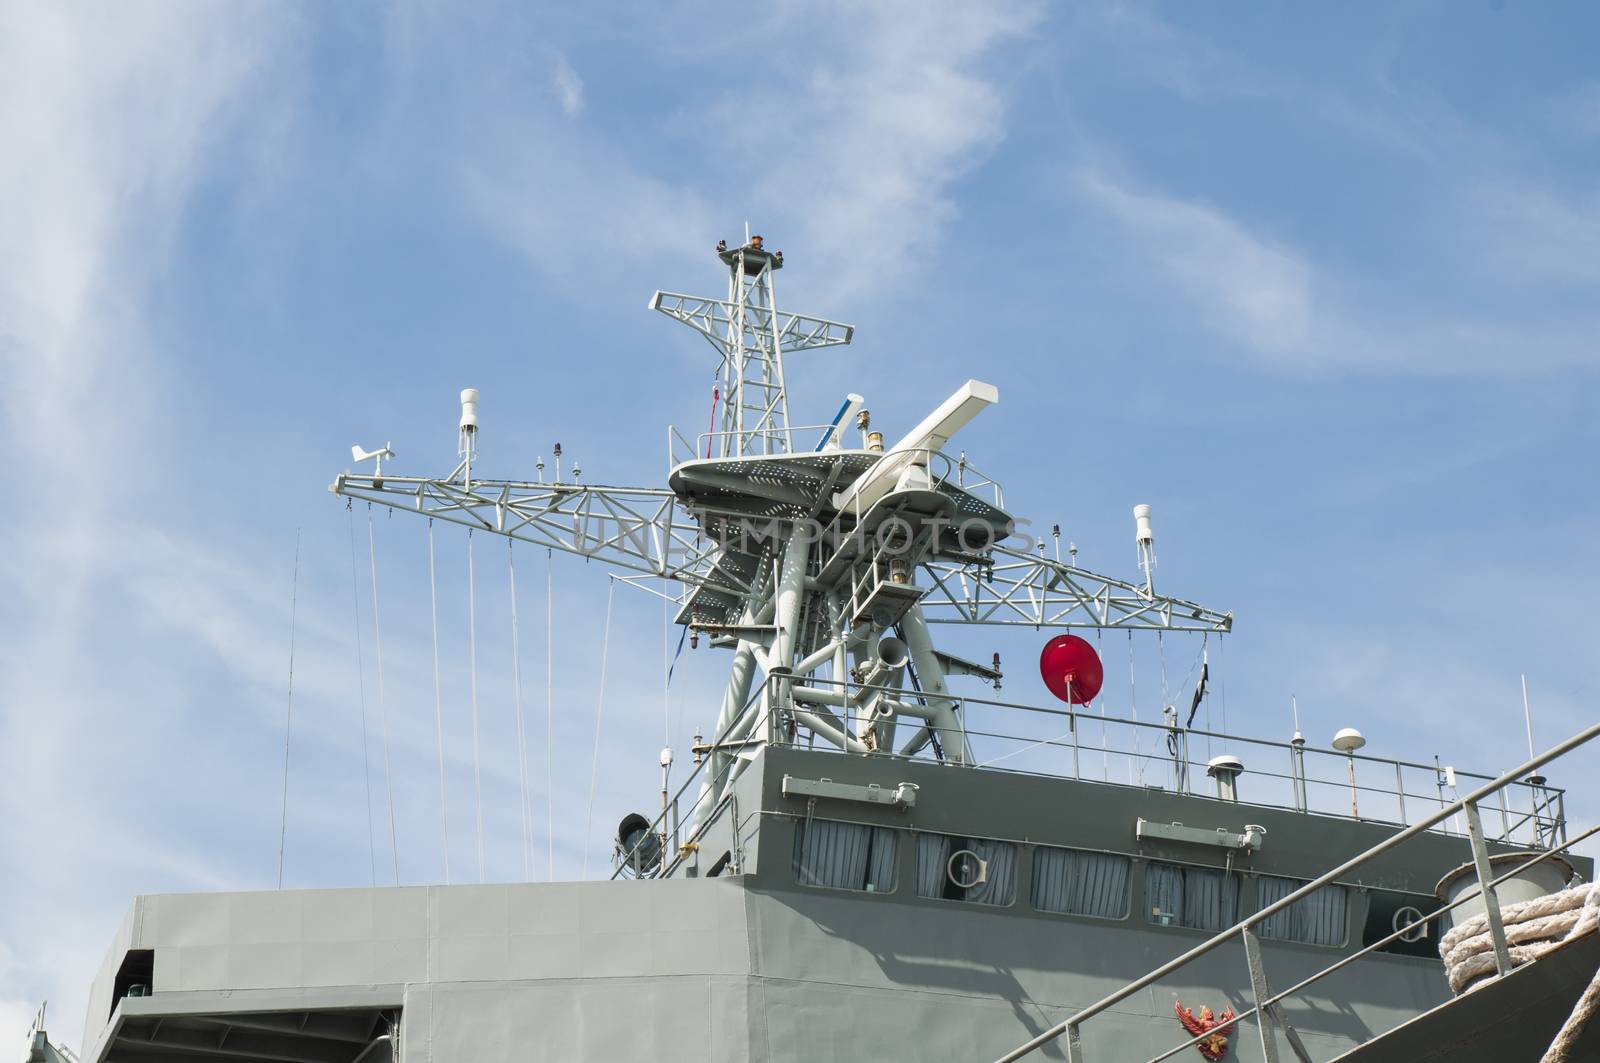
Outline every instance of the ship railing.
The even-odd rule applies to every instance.
[[[675,426],[668,426],[668,470],[689,461],[730,456],[723,453],[729,443],[743,443],[744,456],[805,454],[815,452],[834,425],[804,425],[781,429],[766,429],[759,431],[703,431],[691,439]],[[1004,510],[1003,491],[998,481],[980,471],[962,453],[952,456],[935,448],[908,452],[915,455],[914,463],[923,465],[936,485],[951,485],[988,502],[998,509]]]
[[[1012,1063],[1059,1039],[1064,1039],[1068,1063],[1089,1063],[1081,1032],[1086,1022],[1236,939],[1242,946],[1251,988],[1251,1007],[1226,1022],[1150,1058],[1147,1063],[1169,1059],[1219,1033],[1230,1038],[1250,1020],[1259,1035],[1263,1060],[1279,1061],[1278,1039],[1281,1034],[1298,1060],[1310,1063],[1310,1056],[1284,1014],[1281,1003],[1379,949],[1414,932],[1465,903],[1483,904],[1498,976],[1509,974],[1513,966],[1495,888],[1551,856],[1600,833],[1599,824],[1568,840],[1564,836],[1527,854],[1527,859],[1498,876],[1492,874],[1481,812],[1484,801],[1538,772],[1540,768],[1600,736],[1600,724],[1595,724],[1452,802],[1177,957],[1077,1012],[1071,1017],[997,1059],[997,1063]],[[1258,929],[1263,922],[1407,842],[1457,816],[1465,818],[1478,891],[1464,890],[1455,900],[1419,917],[1287,988],[1273,994],[1263,962]]]
[[[776,673],[757,685],[725,731],[695,746],[695,769],[663,802],[648,831],[662,846],[659,874],[668,874],[688,855],[731,794],[730,778],[744,768],[738,753],[767,743],[848,755],[935,763],[955,769],[978,769],[1166,791],[1191,796],[1401,826],[1426,822],[1429,831],[1467,836],[1471,833],[1462,811],[1438,815],[1452,806],[1450,790],[1490,782],[1490,775],[1429,764],[1099,714],[1079,708],[1041,706],[954,694],[940,695],[955,706],[961,734],[927,743],[915,754],[887,750],[843,753],[789,711],[795,677]],[[1492,802],[1483,802],[1488,840],[1506,844],[1567,845],[1564,790],[1548,784],[1543,776],[1521,773],[1493,791]],[[876,693],[893,700],[915,695],[908,690],[806,677],[803,685],[844,695],[838,718],[851,735],[859,734],[862,712],[853,706]],[[1232,781],[1234,798],[1224,797],[1219,784],[1207,790],[1205,775],[1212,753],[1230,754],[1245,762],[1245,773]],[[628,872],[628,854],[620,854],[615,877]],[[974,755],[966,762],[953,755],[958,743]]]
[[[657,813],[633,851],[616,850],[612,879],[639,875],[638,852],[651,838],[661,846],[660,860],[644,871],[647,877],[667,877],[694,852],[703,835],[717,820],[722,806],[728,806],[732,819],[734,872],[741,861],[741,833],[745,820],[741,820],[731,783],[747,762],[736,755],[750,748],[767,744],[773,703],[759,684],[727,727],[707,744],[697,733],[692,750],[695,768],[675,791],[663,790],[661,811]]]
[[[1098,709],[1042,706],[951,694],[939,696],[955,705],[961,734],[926,744],[914,754],[881,750],[866,755],[939,761],[945,764],[1142,788],[1403,826],[1446,806],[1459,790],[1491,780],[1491,775],[1431,764],[1186,727],[1173,720],[1161,723],[1104,715]],[[1491,841],[1551,843],[1565,839],[1564,791],[1538,776],[1520,780],[1497,792],[1489,824]],[[846,706],[834,710],[852,735],[859,732],[865,704],[878,693],[892,705],[915,696],[912,691],[806,677],[803,686],[827,692]],[[1206,778],[1212,759],[1226,754],[1244,763],[1244,774],[1229,780]],[[780,728],[772,741],[827,748],[827,740],[802,724],[790,735]],[[797,680],[778,674],[767,679],[769,702],[783,700],[785,686]],[[1433,829],[1464,836],[1464,822],[1456,815]],[[942,751],[958,745],[973,752],[967,763]],[[909,724],[921,728],[924,721],[906,716],[896,731],[906,736]]]
[[[688,461],[740,456],[783,455],[803,454],[813,452],[834,426],[826,425],[807,425],[739,431],[714,431],[702,432],[691,438],[675,426],[668,427],[668,446],[669,470]]]

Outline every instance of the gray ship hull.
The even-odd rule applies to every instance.
[[[1265,826],[1267,839],[1242,880],[1265,871],[1306,874],[1393,832],[1394,827],[1137,788],[772,747],[758,755],[719,812],[663,877],[643,880],[148,896],[135,900],[95,984],[85,1036],[85,1061],[375,1060],[392,1051],[405,1061],[678,1059],[704,1061],[988,1060],[994,1058],[1210,936],[1206,931],[1150,922],[1139,879],[1150,862],[1194,856],[1177,843],[1135,841],[1135,822],[1144,817],[1220,826],[1247,821]],[[896,889],[877,894],[811,887],[796,879],[796,831],[807,816],[848,816],[906,833],[975,829],[1003,808],[1024,855],[1036,841],[1124,850],[1134,869],[1122,919],[1070,917],[1034,910],[1023,858],[1012,903],[995,907],[928,898],[913,888],[912,845],[902,845]],[[1314,1060],[1335,1059],[1449,1000],[1437,958],[1379,953],[1364,957],[1285,1003],[1285,1015]],[[1253,997],[1242,953],[1225,947],[1104,1014],[1083,1029],[1088,1060],[1149,1059],[1186,1039],[1173,1007],[1247,1010]],[[1387,889],[1414,889],[1460,859],[1465,840],[1429,834],[1402,860],[1378,861],[1349,890],[1348,934],[1338,947],[1263,940],[1265,966],[1274,986],[1289,986],[1359,947],[1364,911]],[[923,796],[911,809],[796,800],[784,792],[799,778],[915,785]],[[1262,1058],[1254,1025],[1236,1029],[1228,1056],[1247,1062]],[[1042,1058],[1063,1058],[1064,1047],[1052,1044]]]

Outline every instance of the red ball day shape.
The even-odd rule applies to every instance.
[[[1088,704],[1099,692],[1103,683],[1103,665],[1093,646],[1087,641],[1075,635],[1063,634],[1053,638],[1046,643],[1041,653],[1040,668],[1043,681],[1052,694],[1061,700],[1076,704]]]

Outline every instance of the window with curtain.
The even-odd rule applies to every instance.
[[[1330,884],[1295,902],[1287,908],[1267,918],[1256,926],[1261,937],[1328,946],[1338,946],[1344,943],[1346,934],[1347,890],[1342,885]],[[1258,910],[1284,898],[1306,884],[1304,880],[1262,875],[1257,880]]]
[[[873,892],[891,892],[895,889],[897,832],[889,828],[816,819],[796,822],[793,863],[796,880],[803,885]]]
[[[1213,931],[1227,928],[1239,920],[1238,873],[1225,873],[1219,869],[1182,866],[1152,861],[1146,866],[1145,891],[1147,915],[1151,923]]]
[[[1088,852],[1041,846],[1035,849],[1030,894],[1032,904],[1037,910],[1121,920],[1127,916],[1129,858],[1114,854]]]
[[[916,837],[916,884],[918,896],[1000,906],[1012,904],[1015,892],[1016,845],[988,839],[923,833]]]

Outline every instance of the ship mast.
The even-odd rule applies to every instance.
[[[714,454],[724,457],[785,453],[793,449],[784,376],[783,355],[805,350],[851,343],[853,326],[804,315],[778,312],[773,275],[783,267],[783,252],[766,250],[762,236],[754,235],[743,246],[729,249],[722,241],[716,251],[728,270],[728,294],[725,301],[658,290],[647,305],[689,326],[708,340],[719,355],[720,432],[711,441]]]
[[[945,449],[964,425],[1000,400],[998,388],[970,380],[891,446],[868,428],[870,414],[860,411],[860,446],[844,446],[845,422],[863,400],[851,394],[832,423],[815,431],[790,426],[783,356],[851,342],[851,325],[778,310],[772,282],[783,256],[753,236],[741,247],[716,247],[729,276],[726,300],[657,291],[648,305],[697,331],[718,351],[718,427],[693,442],[673,430],[684,451],[673,458],[666,488],[606,486],[563,480],[558,461],[554,482],[537,481],[489,480],[477,476],[478,392],[462,392],[463,443],[457,466],[444,478],[396,477],[376,465],[370,475],[346,472],[329,488],[336,493],[605,562],[633,586],[664,579],[679,585],[677,622],[733,653],[697,814],[703,820],[767,739],[802,728],[843,749],[863,754],[928,755],[967,764],[972,758],[948,679],[958,674],[998,681],[1000,670],[938,651],[930,626],[946,624],[1221,632],[1231,628],[1231,615],[1154,592],[1150,579],[1116,579],[1048,558],[1018,531],[997,484]],[[357,460],[394,460],[388,448],[356,452]],[[1142,506],[1138,541],[1148,548],[1149,510]]]

